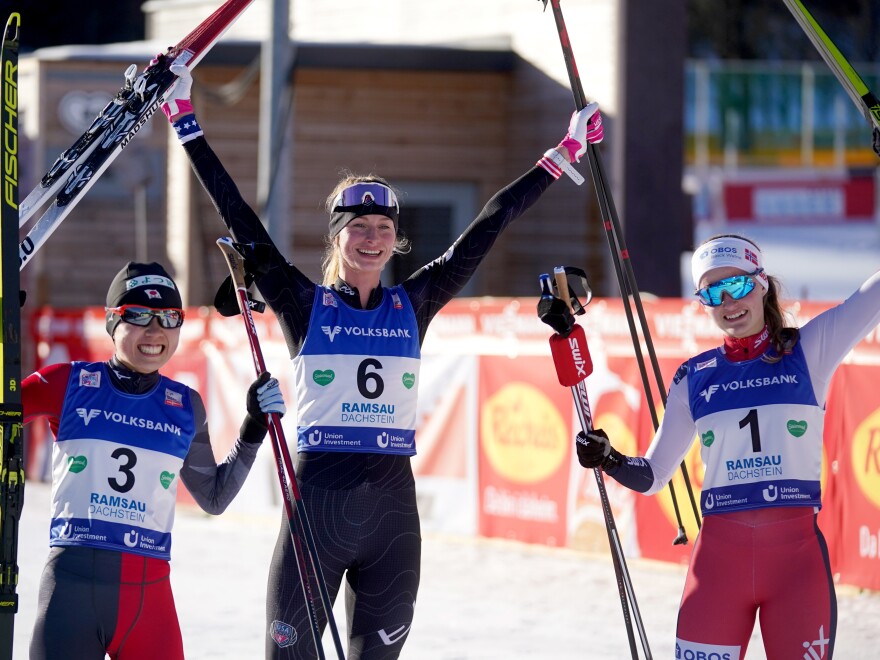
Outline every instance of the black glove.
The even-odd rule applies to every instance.
[[[576,435],[576,450],[579,462],[584,468],[592,469],[598,467],[610,474],[615,473],[625,457],[612,447],[606,433],[601,429],[593,429],[586,434],[582,431]]]
[[[272,378],[270,372],[263,372],[249,387],[246,397],[246,407],[248,413],[241,425],[239,435],[244,442],[253,443],[261,443],[268,431],[267,413],[276,413],[283,417],[286,409],[277,379]]]
[[[562,299],[551,296],[542,296],[539,301],[537,307],[537,312],[541,321],[547,324],[560,335],[564,337],[568,336],[575,324],[575,320],[568,307]]]

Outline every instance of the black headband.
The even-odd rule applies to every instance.
[[[348,207],[338,207],[330,214],[329,227],[329,233],[331,237],[335,237],[348,223],[358,217],[374,214],[383,215],[391,219],[393,223],[396,232],[398,228],[398,211],[396,207],[387,207],[371,203]]]

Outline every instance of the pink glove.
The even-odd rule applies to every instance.
[[[176,116],[182,114],[193,113],[194,110],[190,100],[193,79],[190,71],[188,67],[182,64],[171,64],[169,70],[179,78],[170,89],[161,107],[162,111],[170,121]]]
[[[579,111],[575,111],[572,115],[568,132],[558,147],[567,149],[572,162],[579,162],[581,157],[586,153],[588,143],[596,144],[601,142],[604,136],[604,130],[598,104],[594,102]]]

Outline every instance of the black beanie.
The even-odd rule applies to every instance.
[[[182,300],[177,286],[163,266],[155,262],[147,264],[134,262],[129,262],[116,275],[110,285],[106,299],[106,307],[110,309],[125,305],[139,305],[151,308],[182,308]],[[107,312],[106,317],[106,328],[111,337],[121,320],[121,316]]]

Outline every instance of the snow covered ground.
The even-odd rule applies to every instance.
[[[593,660],[627,660],[630,656],[610,557],[499,541],[427,534],[424,540],[422,580],[415,622],[403,654],[404,660],[588,659]],[[264,647],[264,598],[266,574],[280,519],[266,515],[246,516],[237,511],[215,518],[179,506],[172,559],[172,577],[188,660],[260,660]],[[683,567],[643,560],[629,560],[628,565],[653,658],[674,658],[674,624],[685,573]],[[20,538],[20,610],[16,619],[15,660],[25,660],[35,612],[39,575],[47,553],[49,485],[28,481]],[[880,649],[880,593],[860,593],[848,588],[840,588],[837,660],[873,660]],[[758,630],[753,635],[749,660],[765,659]],[[340,602],[335,614],[343,636],[345,622]],[[327,658],[336,658],[328,640]]]

